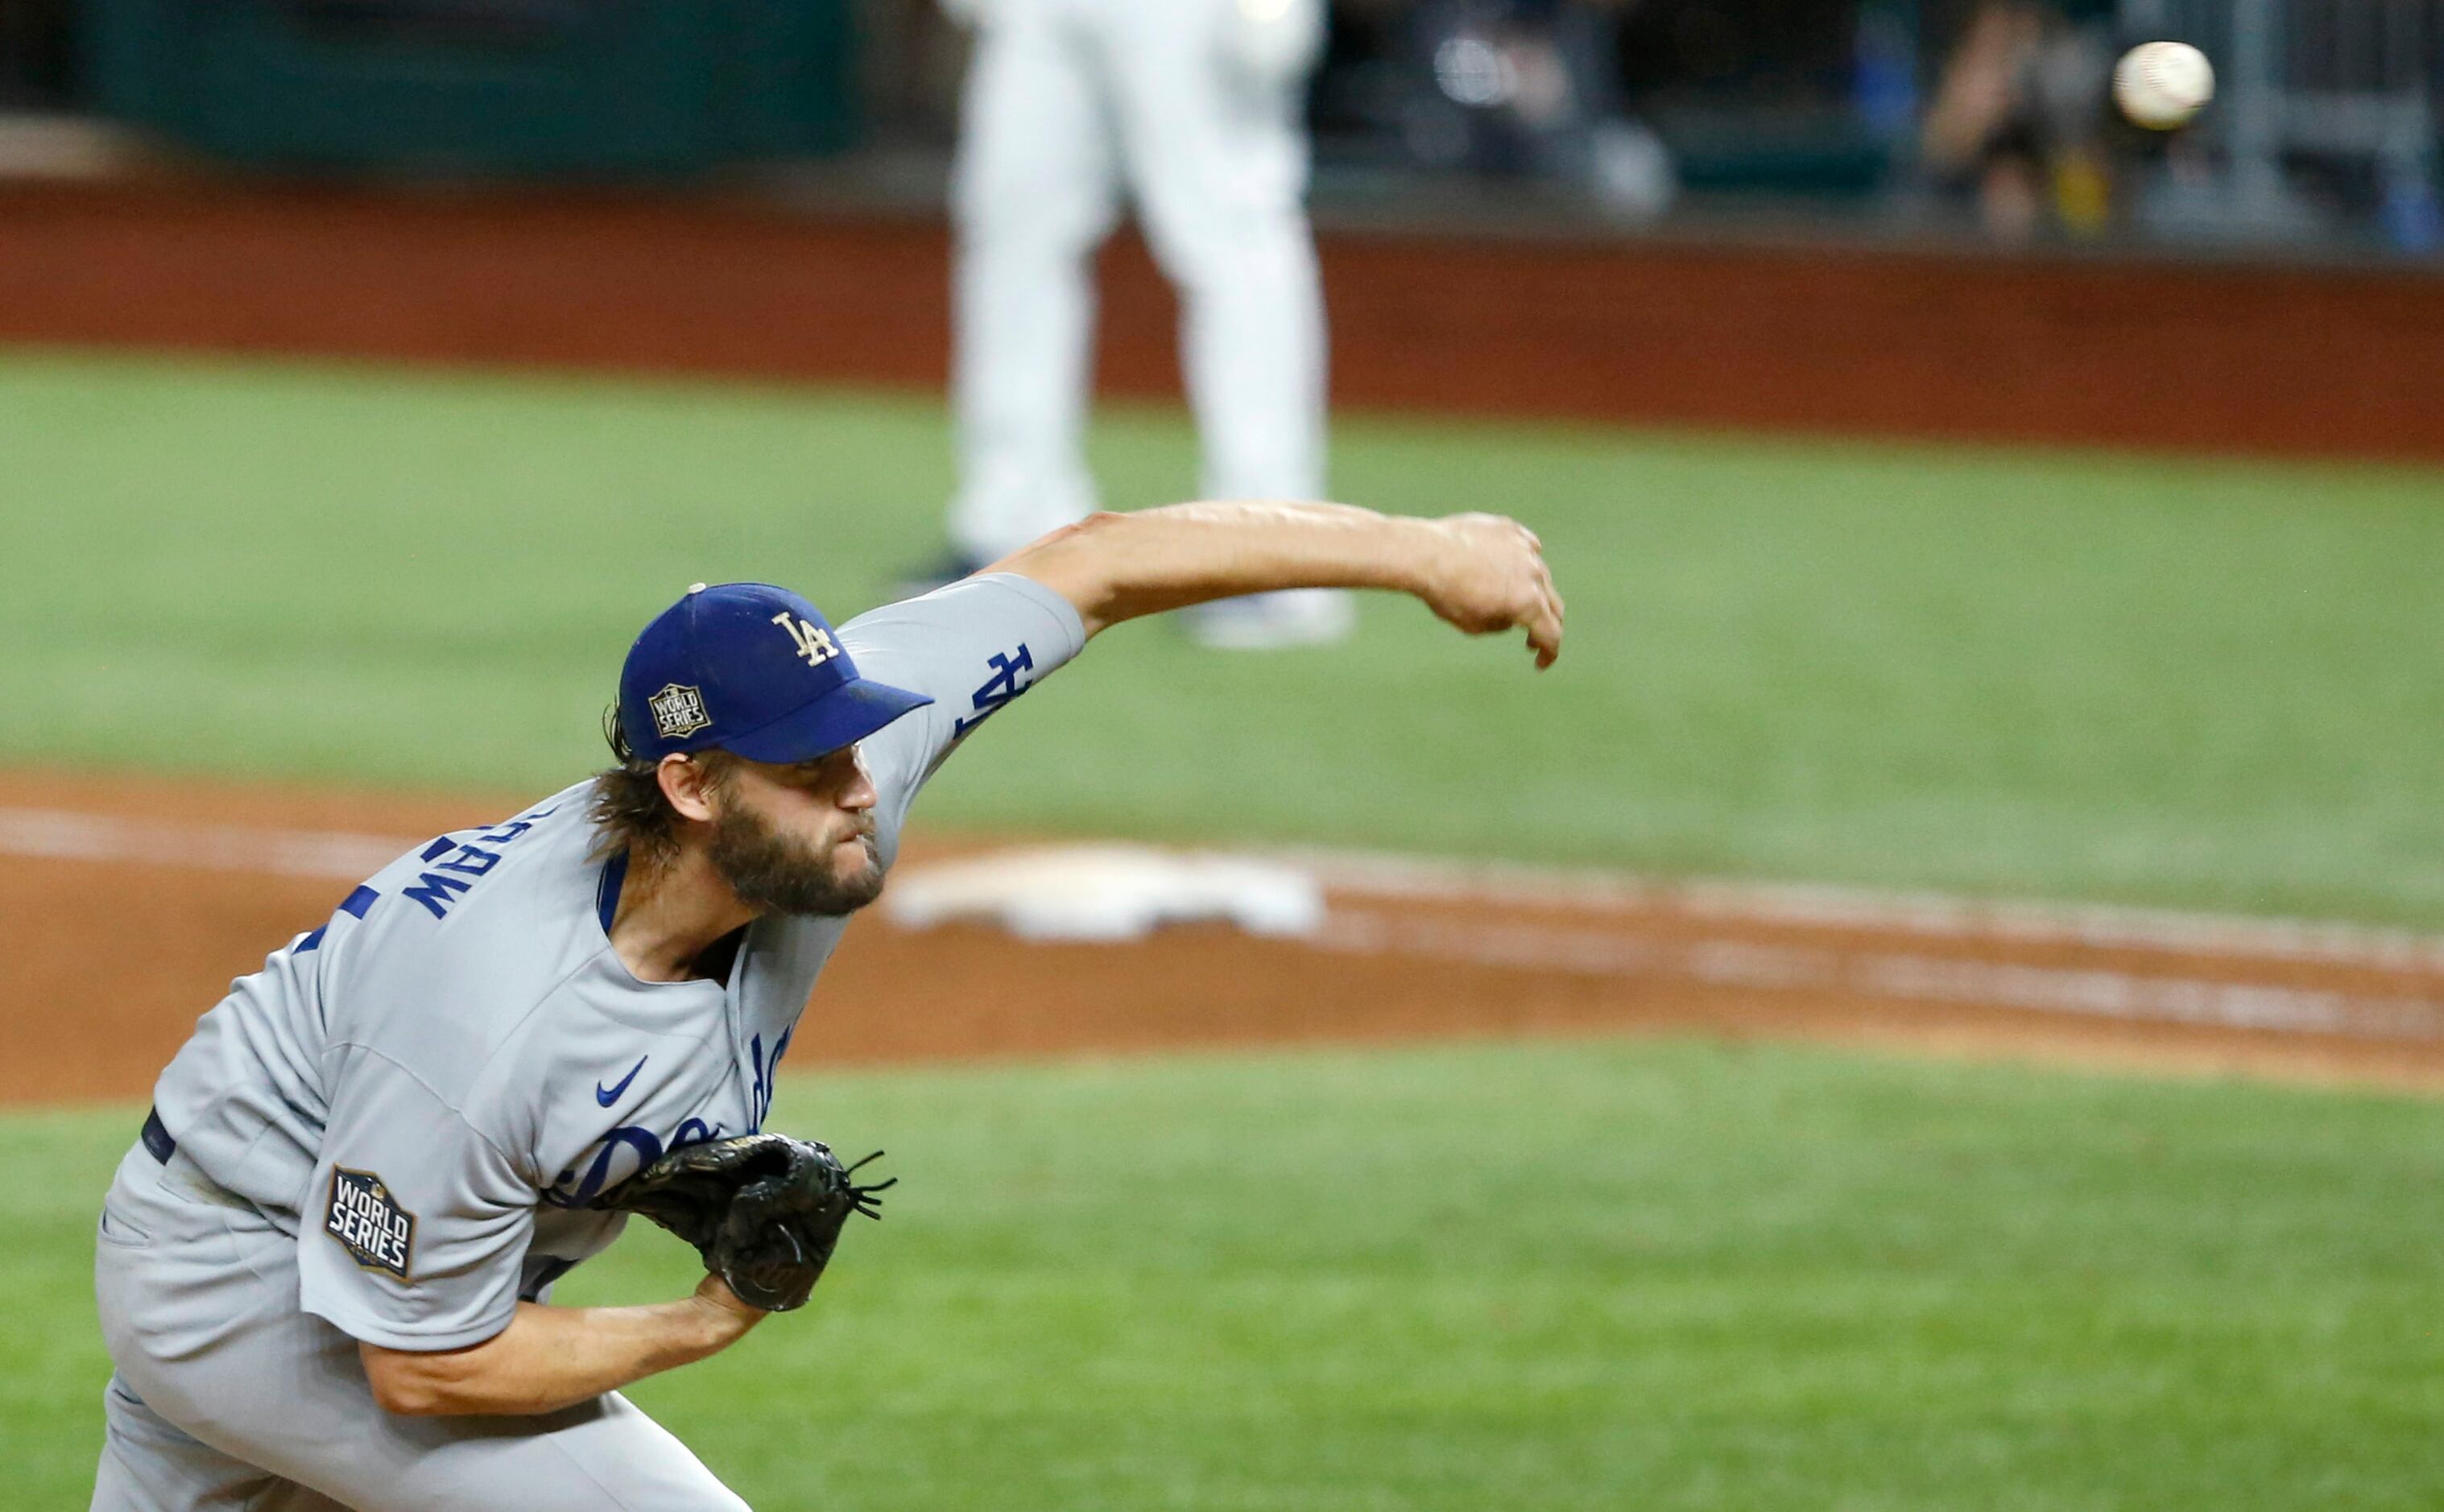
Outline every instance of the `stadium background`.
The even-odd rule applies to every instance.
[[[2154,148],[2130,149],[2115,216],[1997,242],[1971,211],[1930,211],[1873,89],[1874,39],[1906,11],[1912,101],[1935,92],[1962,8],[1716,7],[1757,66],[1737,84],[1670,77],[1657,9],[1623,27],[1624,83],[1684,171],[1673,206],[1630,217],[1522,159],[1399,162],[1357,128],[1364,69],[1326,70],[1319,213],[1335,337],[1335,492],[1389,508],[1503,508],[1545,536],[1572,605],[1571,653],[1546,679],[1385,602],[1346,648],[1241,660],[1134,626],[984,735],[928,796],[913,860],[1045,836],[1325,848],[1333,927],[1305,943],[1193,929],[1104,948],[861,923],[811,1010],[775,1125],[890,1146],[910,1199],[851,1249],[812,1315],[635,1392],[760,1506],[2433,1505],[2444,1079],[2444,289],[2398,184],[2336,151],[2282,159],[2291,208],[2258,221],[2149,216]],[[94,30],[177,7],[15,10],[0,199],[1,1090],[16,1149],[0,1426],[26,1505],[78,1504],[99,1439],[102,1361],[87,1288],[92,1209],[157,1067],[197,1011],[392,849],[506,809],[586,767],[618,647],[685,580],[780,576],[844,618],[930,549],[948,486],[946,236],[936,212],[940,29],[878,6],[806,44],[820,90],[763,121],[781,166],[700,131],[652,166],[386,158],[377,132],[299,158],[293,111],[190,117],[96,84]],[[1127,237],[1105,257],[1097,467],[1116,507],[1182,496],[1194,475],[1161,281]],[[687,1256],[644,1235],[579,1277],[581,1300],[641,1300],[684,1283]],[[1351,12],[1336,57],[1383,31]],[[2205,122],[2203,173],[2237,160]]]

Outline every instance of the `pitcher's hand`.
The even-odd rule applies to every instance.
[[[1433,524],[1445,544],[1417,593],[1437,617],[1472,636],[1524,628],[1540,672],[1557,660],[1563,641],[1565,610],[1535,533],[1511,519],[1488,513],[1466,513],[1439,519]]]

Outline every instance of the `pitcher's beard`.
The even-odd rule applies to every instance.
[[[861,842],[866,863],[849,877],[842,877],[830,857],[838,847],[826,844],[822,851],[771,828],[742,806],[730,803],[716,819],[708,860],[742,901],[761,911],[802,916],[844,916],[873,902],[882,890],[884,877],[871,813],[861,815],[856,839]]]

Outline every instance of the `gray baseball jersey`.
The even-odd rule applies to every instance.
[[[771,917],[749,926],[726,979],[648,984],[631,975],[606,938],[624,866],[595,855],[589,782],[566,789],[501,823],[438,837],[365,880],[324,925],[294,939],[206,1015],[157,1085],[157,1114],[196,1177],[294,1243],[294,1305],[358,1339],[402,1350],[445,1350],[477,1343],[506,1327],[520,1299],[541,1300],[556,1277],[610,1244],[623,1220],[582,1206],[676,1144],[760,1129],[798,1018],[846,921]],[[887,866],[912,799],[952,747],[984,718],[1076,654],[1085,637],[1076,612],[1060,596],[1022,577],[992,574],[876,611],[842,626],[841,638],[865,675],[935,699],[861,743],[878,792],[877,831]]]

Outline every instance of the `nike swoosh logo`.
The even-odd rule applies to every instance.
[[[600,1106],[609,1108],[622,1096],[634,1080],[648,1058],[641,1057],[634,1068],[615,1086],[605,1089],[599,1081],[595,1093]]]

